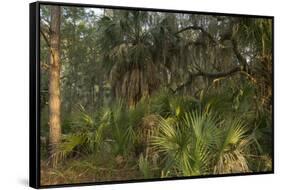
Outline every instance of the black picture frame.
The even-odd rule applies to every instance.
[[[178,10],[162,9],[152,8],[130,7],[102,5],[72,3],[54,2],[40,1],[38,2],[30,3],[29,7],[30,13],[29,23],[30,53],[30,62],[29,69],[30,73],[29,88],[29,124],[30,122],[29,131],[29,186],[35,188],[46,188],[63,187],[82,186],[108,184],[133,183],[138,182],[144,182],[161,181],[185,179],[205,178],[222,177],[242,176],[249,175],[270,174],[274,174],[274,16],[239,14],[228,13],[206,12],[196,11]],[[159,12],[180,13],[225,16],[255,18],[266,18],[272,20],[272,37],[273,35],[272,44],[272,88],[272,124],[273,128],[272,135],[272,171],[259,172],[239,173],[228,174],[210,175],[199,176],[181,177],[158,178],[152,179],[131,180],[121,181],[108,181],[102,182],[80,183],[71,184],[45,185],[40,185],[40,5],[49,5],[68,6],[75,7],[104,8],[124,10],[131,10]]]

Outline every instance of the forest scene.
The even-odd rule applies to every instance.
[[[164,12],[49,5],[40,5],[40,105],[41,109],[40,120],[40,185],[48,185],[165,178],[196,176],[251,173],[272,171],[273,143],[273,127],[272,114],[273,110],[272,51],[273,42],[272,19],[265,17]]]

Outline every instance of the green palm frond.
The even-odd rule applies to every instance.
[[[240,119],[235,118],[229,121],[225,127],[224,132],[224,138],[223,138],[218,150],[219,154],[218,155],[218,160],[216,166],[215,164],[214,172],[217,173],[222,173],[249,172],[250,170],[248,166],[246,157],[245,156],[245,152],[250,144],[252,143],[252,141],[248,134],[247,135],[248,130],[245,123]]]
[[[164,117],[175,116],[179,118],[184,117],[186,111],[187,112],[192,111],[200,107],[200,101],[193,97],[189,96],[183,96],[175,95],[166,89],[162,89],[155,93],[151,98],[151,112],[156,113]]]
[[[221,131],[219,128],[219,123],[220,125],[219,119],[218,117],[210,112],[209,113],[207,112],[201,113],[197,111],[193,111],[193,112],[186,113],[185,116],[184,122],[186,126],[191,128],[194,133],[195,138],[199,141],[200,141],[206,145],[211,147],[217,145],[222,136]]]
[[[152,96],[151,103],[151,112],[156,113],[164,117],[171,115],[170,104],[170,98],[173,96],[166,90],[161,90],[157,92]]]
[[[245,123],[239,119],[233,119],[227,128],[226,131],[226,137],[223,144],[223,150],[229,149],[227,147],[229,146],[238,144],[240,141],[246,137],[247,129]]]
[[[67,135],[65,136],[64,136],[61,143],[56,147],[56,151],[51,155],[51,158],[53,158],[54,162],[57,163],[60,161],[64,160],[73,153],[76,152],[76,151],[77,148],[83,146],[87,139],[84,135]],[[78,149],[77,151],[78,152]]]
[[[143,113],[143,111],[140,107],[140,110],[133,110],[127,109],[127,108],[124,103],[120,100],[113,104],[107,113],[106,119],[107,117],[107,119],[102,122],[105,126],[109,126],[107,128],[110,132],[109,138],[112,143],[114,154],[126,155],[131,149],[136,138],[135,130],[134,129],[139,122],[142,117]]]
[[[152,143],[158,150],[162,154],[164,154],[164,158],[168,160],[173,159],[175,160],[171,161],[177,165],[176,169],[184,175],[199,175],[208,172],[208,167],[210,160],[212,148],[217,144],[216,139],[221,139],[220,134],[217,127],[218,122],[216,117],[211,114],[208,115],[199,113],[195,111],[188,114],[187,112],[184,122],[180,122],[175,118],[160,119],[159,126],[159,131],[158,135],[153,138]]]
[[[71,122],[72,128],[72,133],[63,135],[62,142],[58,144],[57,149],[50,157],[54,157],[57,162],[60,161],[65,160],[67,157],[75,155],[81,156],[85,154],[96,152],[100,147],[104,141],[104,133],[108,126],[109,125],[108,120],[108,112],[106,111],[100,113],[100,120],[93,118],[91,114],[86,111],[82,105],[78,105],[78,111],[75,116],[73,121]]]

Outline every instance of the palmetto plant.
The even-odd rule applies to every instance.
[[[161,116],[165,118],[172,116],[179,117],[183,117],[185,112],[194,110],[195,109],[200,107],[200,101],[193,97],[187,95],[185,96],[176,95],[166,89],[162,89],[158,91],[150,98],[150,111],[153,113],[159,114]]]
[[[151,36],[149,32],[150,29],[149,24],[149,17],[148,13],[139,11],[115,11],[114,14],[109,16],[105,15],[100,21],[100,47],[104,54],[103,58],[107,61],[111,77],[111,81],[115,94],[117,97],[126,99],[129,105],[134,105],[144,96],[150,94],[152,90],[156,88],[158,84],[158,80],[157,75],[155,75],[157,68],[152,59],[151,48]]]
[[[192,126],[186,125],[182,122],[178,121],[174,118],[166,118],[168,119],[161,118],[159,125],[159,134],[152,139],[152,144],[156,147],[159,152],[159,154],[163,154],[165,169],[173,171],[175,175],[183,174],[184,175],[196,175],[203,174],[207,163],[208,157],[208,151],[207,147],[201,139],[202,133],[196,130],[198,126],[196,126],[193,129]],[[196,132],[199,137],[194,135]]]
[[[81,155],[92,153],[98,151],[98,150],[104,141],[104,137],[103,134],[107,126],[105,123],[96,121],[85,109],[82,105],[78,105],[77,115],[72,123],[72,127],[73,133],[67,134],[62,136],[62,142],[58,145],[56,153],[50,156],[58,162],[61,160],[63,160],[69,156],[74,155],[83,156]],[[107,112],[104,112],[101,118],[106,117]]]
[[[58,150],[52,157],[56,158],[57,162],[66,158],[70,156],[81,156],[99,152],[101,148],[109,144],[111,153],[117,156],[119,155],[126,156],[130,153],[134,145],[136,139],[135,128],[139,125],[141,125],[145,112],[145,108],[144,104],[139,104],[136,108],[132,109],[127,109],[125,105],[122,101],[118,101],[110,107],[112,108],[105,107],[98,110],[94,115],[94,116],[86,111],[83,106],[79,105],[78,113],[74,120],[71,124],[72,133],[63,136],[62,143],[58,145]]]
[[[223,119],[210,112],[203,112],[193,111],[185,114],[184,120],[178,120],[175,118],[161,118],[159,125],[159,134],[152,139],[152,143],[157,149],[159,153],[163,156],[161,161],[166,172],[169,171],[170,175],[183,175],[187,176],[196,175],[201,175],[215,173],[245,172],[249,171],[246,158],[246,153],[248,146],[251,142],[251,139],[248,134],[244,123],[238,119],[234,119],[227,122]]]
[[[171,82],[171,65],[176,62],[175,54],[179,53],[179,47],[176,47],[178,40],[175,33],[178,29],[175,23],[175,16],[168,14],[151,13],[140,11],[114,11],[113,14],[104,15],[99,22],[99,39],[100,49],[103,54],[103,58],[110,74],[111,82],[115,95],[119,98],[126,99],[129,105],[135,105],[142,97],[146,97],[150,95],[159,88],[162,82],[165,81]]]
[[[130,110],[127,110],[124,104],[121,100],[112,106],[109,120],[111,133],[110,137],[112,138],[113,153],[117,155],[127,155],[131,149],[133,144],[135,140],[135,134],[133,129],[134,127],[134,122],[130,123],[130,119],[131,121],[135,118],[130,118],[130,114],[131,114]],[[137,118],[136,120],[135,122],[137,122]]]
[[[239,119],[234,119],[229,121],[225,121],[226,124],[222,130],[223,136],[219,144],[218,149],[218,158],[214,168],[214,173],[231,173],[250,172],[248,165],[246,157],[249,146],[252,142],[252,138],[248,133],[245,123]]]

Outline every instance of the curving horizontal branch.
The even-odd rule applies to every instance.
[[[199,70],[198,72],[194,73],[190,73],[188,80],[183,83],[176,88],[175,90],[171,89],[173,92],[174,93],[180,90],[185,86],[191,85],[192,81],[197,77],[201,76],[212,79],[224,77],[230,76],[237,73],[241,72],[245,72],[245,69],[242,67],[235,67],[230,70],[224,72],[220,72],[212,73]]]
[[[217,40],[215,40],[215,38],[203,28],[199,26],[190,26],[186,27],[182,29],[175,33],[176,35],[185,31],[190,30],[198,30],[200,31],[210,39],[212,43],[217,44],[218,44]]]

